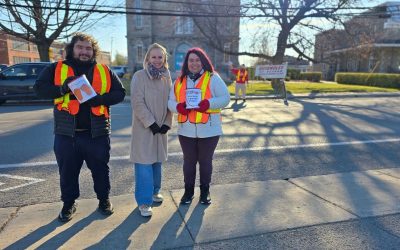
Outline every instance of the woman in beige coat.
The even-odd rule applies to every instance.
[[[132,131],[130,161],[134,163],[135,175],[135,198],[142,216],[152,216],[152,210],[151,206],[153,202],[162,202],[164,197],[160,194],[161,180],[161,170],[162,162],[167,161],[167,131],[170,129],[172,121],[172,115],[167,107],[169,94],[171,86],[171,79],[167,61],[167,53],[164,47],[154,42],[149,48],[145,56],[143,65],[144,69],[136,72],[133,77],[131,83],[131,104],[133,112],[132,117]]]

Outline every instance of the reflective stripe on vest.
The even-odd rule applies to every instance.
[[[241,80],[240,75],[241,69],[239,69],[237,75],[236,80],[239,82],[245,82],[246,78],[248,73],[247,70],[244,70],[244,73]]]
[[[96,64],[93,71],[93,75],[92,86],[96,93],[102,95],[109,92],[111,85],[111,78],[110,73],[106,65]],[[78,100],[70,100],[70,93],[66,93],[68,94],[54,100],[55,105],[57,105],[57,110],[63,110],[68,111],[72,115],[76,115],[79,111],[79,104]],[[57,64],[56,68],[54,81],[55,85],[61,86],[64,82],[67,77],[74,76],[73,69],[69,66],[65,64],[60,60]],[[103,105],[91,108],[93,114],[99,116],[104,115],[109,118],[108,108]]]
[[[96,93],[102,95],[109,92],[111,85],[111,79],[110,72],[107,67],[106,65],[101,64],[97,64],[94,68],[92,86]],[[91,109],[93,114],[97,115],[98,116],[105,115],[108,119],[109,115],[108,108],[104,105],[99,105],[101,106],[93,107]]]
[[[65,110],[69,112],[70,114],[74,115],[78,113],[79,109],[79,102],[76,100],[70,100],[70,93],[68,93],[63,96],[55,99],[54,100],[54,104],[57,105],[57,109],[61,111],[61,110]],[[73,69],[61,61],[58,61],[55,72],[54,83],[56,86],[60,86],[64,84],[65,80],[69,77],[74,75]]]
[[[178,123],[182,123],[186,122],[188,118],[191,123],[207,123],[209,118],[210,113],[220,113],[221,109],[208,109],[205,113],[194,111],[196,110],[191,110],[188,115],[183,115],[178,113]],[[207,99],[211,98],[210,82],[211,76],[209,71],[204,73],[195,87],[196,88],[201,89],[202,97],[201,95],[201,100]],[[186,101],[187,77],[183,77],[185,78],[179,82],[180,78],[177,79],[175,85],[175,96],[178,103],[181,103]]]

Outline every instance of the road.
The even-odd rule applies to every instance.
[[[400,166],[400,156],[398,152],[400,145],[400,101],[398,97],[349,97],[343,98],[291,99],[288,106],[272,99],[252,100],[245,102],[231,103],[223,112],[224,134],[219,143],[214,159],[213,184],[243,183],[252,181],[279,180],[290,178],[375,169],[396,168]],[[47,103],[36,103],[31,105],[10,105],[0,106],[0,201],[0,207],[10,207],[58,201],[60,196],[58,180],[58,170],[52,150],[53,141],[52,126],[52,106]],[[129,103],[123,103],[112,107],[112,144],[111,175],[112,195],[133,194],[133,178],[132,164],[128,162],[130,139],[131,109]],[[163,189],[168,190],[183,188],[182,157],[174,125],[169,137],[169,161],[164,165],[163,180]],[[90,171],[85,166],[81,173],[81,198],[94,198]]]

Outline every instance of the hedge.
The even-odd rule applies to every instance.
[[[290,80],[300,80],[300,74],[301,74],[300,70],[296,69],[294,69],[288,68],[287,70],[287,74],[286,78],[288,78]]]
[[[344,84],[364,85],[367,86],[385,87],[394,88],[400,88],[400,74],[377,73],[351,73],[335,73],[335,80],[337,83]]]
[[[314,82],[320,82],[320,81],[322,77],[322,73],[320,72],[303,72],[301,73],[300,74],[300,79],[302,80],[306,80]]]

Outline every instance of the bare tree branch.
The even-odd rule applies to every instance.
[[[14,0],[0,0],[1,7],[0,14],[0,30],[6,33],[26,40],[36,44],[39,52],[41,61],[49,61],[49,48],[53,41],[60,38],[64,38],[69,35],[62,36],[61,33],[64,32],[82,31],[90,27],[108,15],[107,13],[99,14],[94,14],[95,9],[107,2],[100,2],[100,0],[87,1],[81,0],[26,0],[22,1]]]
[[[262,49],[265,53],[253,53],[246,51],[228,51],[224,50],[224,42],[227,39],[217,32],[220,28],[215,20],[207,22],[206,18],[194,18],[196,25],[205,37],[210,45],[219,51],[233,55],[244,55],[262,58],[270,60],[276,64],[282,63],[286,51],[290,49],[297,53],[301,57],[313,60],[311,53],[313,44],[312,40],[307,38],[307,34],[312,36],[316,31],[320,32],[326,28],[314,22],[312,24],[309,20],[327,20],[333,22],[338,22],[342,17],[337,12],[346,7],[350,7],[357,0],[307,0],[301,1],[279,0],[254,0],[246,2],[245,8],[243,5],[240,6],[253,16],[264,16],[254,20],[258,20],[262,19],[264,24],[269,24],[268,28],[274,28],[275,35],[269,34],[267,43],[271,49]],[[257,46],[256,43],[266,43],[263,38],[252,37],[252,48],[263,48],[262,44]],[[189,5],[185,7],[190,11],[198,11],[204,7]],[[272,55],[268,54],[271,50],[275,50]]]

